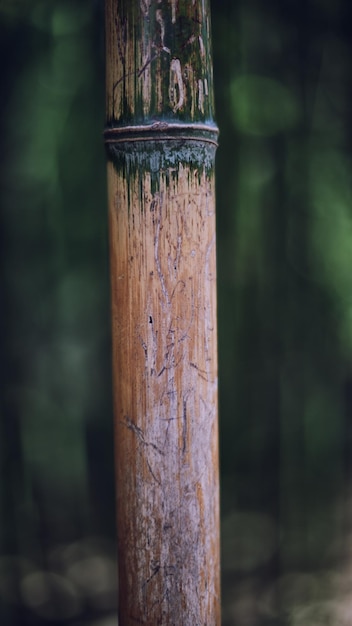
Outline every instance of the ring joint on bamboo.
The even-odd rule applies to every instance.
[[[198,172],[205,171],[209,176],[212,171],[217,147],[218,130],[215,125],[198,123],[169,123],[161,121],[146,125],[131,125],[107,127],[104,133],[107,155],[117,170],[140,171],[141,168],[152,173],[153,177],[159,178],[160,172],[179,168],[180,164],[188,165],[190,169]]]
[[[214,144],[217,148],[218,144],[218,129],[215,125],[191,123],[169,123],[162,121],[151,124],[141,125],[121,126],[107,127],[104,132],[105,144],[118,143],[138,142],[159,141],[199,141]]]

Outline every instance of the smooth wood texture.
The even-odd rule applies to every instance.
[[[108,126],[109,158],[108,173],[113,341],[113,359],[119,582],[119,625],[176,626],[220,626],[219,509],[217,406],[216,274],[215,254],[214,137],[208,134],[207,125],[213,125],[210,104],[205,115],[205,99],[200,102],[199,71],[204,81],[209,70],[209,47],[204,51],[199,36],[208,26],[208,10],[203,2],[115,2],[107,0]],[[190,58],[197,58],[193,75],[194,98],[186,85],[183,62],[170,54],[171,41],[177,41],[181,47],[182,24],[194,24],[195,38],[186,31]],[[151,75],[158,76],[155,87],[157,99],[150,98],[150,85],[144,71],[139,70],[143,48],[157,57],[148,64]],[[154,138],[145,131],[145,126],[155,125],[155,119],[162,121],[160,137]],[[172,136],[162,132],[176,122],[180,123],[180,137]],[[185,121],[190,123],[185,137]],[[161,40],[169,51],[162,50]]]

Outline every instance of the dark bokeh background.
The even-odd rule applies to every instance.
[[[219,0],[213,3],[213,37],[217,119],[221,134],[217,162],[218,265],[223,569],[223,626],[350,626],[352,622],[352,525],[352,140],[351,5],[347,0]],[[0,626],[116,626],[116,575],[110,353],[110,338],[105,159],[102,137],[104,122],[104,56],[103,3],[99,0],[0,0],[1,300],[0,537]]]

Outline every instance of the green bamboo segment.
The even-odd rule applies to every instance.
[[[213,104],[213,82],[210,37],[210,11],[208,2],[197,0],[139,0],[106,0],[107,83],[107,126],[144,123],[152,123],[159,120],[197,122],[212,122],[214,117]]]

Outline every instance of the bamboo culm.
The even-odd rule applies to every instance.
[[[217,129],[213,120],[212,71],[210,37],[210,10],[206,0],[158,0],[152,1],[106,0],[107,92],[107,119],[105,137],[107,147],[112,320],[119,589],[119,625],[178,626],[220,626],[218,439],[214,161],[217,142]]]

